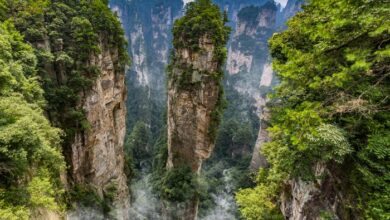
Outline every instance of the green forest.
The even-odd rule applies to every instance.
[[[69,171],[69,156],[70,146],[75,133],[90,127],[83,110],[79,106],[82,92],[91,88],[93,81],[100,73],[97,67],[89,64],[91,56],[100,52],[101,48],[100,42],[104,42],[109,47],[118,49],[119,58],[115,68],[122,69],[128,62],[123,31],[119,22],[107,6],[107,1],[96,0],[90,1],[68,1],[30,0],[26,1],[0,0],[0,9],[0,140],[0,219],[25,219],[34,218],[35,212],[43,208],[62,213],[69,209],[73,203],[88,200],[87,196],[80,196],[79,186],[65,190],[62,176]],[[95,198],[91,202],[98,203]]]
[[[243,219],[252,220],[301,219],[390,220],[390,3],[386,0],[234,0],[196,0],[191,2],[156,0],[0,0],[0,220],[78,219],[225,220]],[[264,60],[260,69],[250,70],[264,75],[266,62],[272,63],[272,78],[268,88],[258,82],[251,82],[261,95],[257,97],[246,90],[250,64],[256,56]],[[265,166],[251,168],[254,152],[264,156]],[[147,59],[160,61],[164,67],[158,72],[152,72],[153,62]],[[256,151],[262,131],[267,135],[267,141]],[[164,90],[152,90],[156,81]],[[238,73],[228,73],[238,65]],[[269,112],[269,119],[262,116]]]
[[[272,100],[269,104],[272,116],[269,131],[272,140],[264,146],[263,152],[269,163],[269,167],[260,170],[256,178],[256,187],[241,190],[236,196],[243,217],[247,219],[284,219],[279,210],[281,194],[285,193],[287,182],[293,180],[300,180],[310,182],[331,181],[334,185],[325,189],[319,200],[326,200],[326,193],[336,192],[340,194],[340,202],[343,208],[339,212],[339,219],[390,219],[390,191],[389,178],[390,134],[389,130],[390,122],[389,104],[390,84],[390,35],[389,4],[384,1],[357,0],[317,1],[313,0],[304,5],[302,11],[289,21],[287,30],[272,37],[269,42],[274,68],[281,82],[271,96]],[[336,215],[329,210],[319,210],[323,219],[335,219]],[[323,167],[324,171],[318,172],[318,166]]]

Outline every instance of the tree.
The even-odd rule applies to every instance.
[[[31,47],[23,41],[23,37],[14,28],[11,22],[0,23],[0,97],[0,214],[8,219],[27,219],[34,208],[45,208],[55,211],[61,211],[61,204],[62,186],[59,182],[60,173],[64,171],[65,165],[60,148],[60,130],[51,126],[43,113],[44,102],[43,93],[36,76],[36,58]]]
[[[255,189],[242,190],[237,196],[243,216],[251,220],[253,212],[260,216],[271,211],[277,206],[284,181],[296,178],[311,181],[317,178],[313,169],[313,164],[324,163],[337,175],[336,170],[343,173],[337,177],[349,183],[335,186],[345,197],[344,208],[365,219],[389,219],[390,202],[389,165],[389,144],[388,140],[390,120],[388,95],[390,91],[389,82],[390,60],[389,32],[390,22],[388,16],[388,8],[383,1],[358,0],[354,1],[345,0],[317,1],[311,0],[288,24],[288,29],[284,32],[273,36],[269,43],[275,69],[281,82],[273,96],[271,128],[269,130],[273,140],[264,147],[263,152],[270,164],[267,174]],[[266,209],[260,208],[261,204],[266,204],[272,202],[273,206]],[[247,201],[246,196],[251,197],[258,195],[257,200]],[[262,196],[267,191],[275,194]]]

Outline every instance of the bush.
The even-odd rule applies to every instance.
[[[200,185],[198,181],[197,174],[193,173],[190,167],[182,167],[178,168],[174,168],[170,170],[166,171],[160,182],[161,186],[160,190],[162,198],[173,202],[185,202],[193,199],[201,194],[200,189]]]

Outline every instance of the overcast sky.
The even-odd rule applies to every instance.
[[[183,1],[186,5],[189,1],[190,2],[194,0],[184,0]]]
[[[287,3],[288,0],[274,0],[277,2],[281,4],[283,8],[284,7],[285,7]],[[185,4],[192,1],[194,0],[183,0],[183,1]],[[236,0],[238,1],[240,0]]]
[[[277,2],[281,4],[283,8],[286,6],[288,0],[274,0]]]

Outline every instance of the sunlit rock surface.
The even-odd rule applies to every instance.
[[[108,193],[109,188],[115,188],[114,203],[114,209],[119,212],[114,215],[121,219],[130,219],[127,213],[130,201],[126,178],[124,171],[124,157],[123,146],[126,127],[125,126],[126,108],[125,104],[126,94],[126,88],[124,82],[124,73],[119,71],[115,70],[114,65],[118,58],[117,51],[107,48],[105,44],[101,44],[102,52],[96,57],[91,57],[91,64],[95,65],[101,70],[101,74],[96,79],[91,90],[83,92],[80,104],[86,113],[86,117],[91,127],[84,132],[76,134],[75,140],[71,147],[71,178],[74,184],[86,184],[92,186],[96,191],[98,195],[102,198]]]
[[[194,88],[180,88],[177,81],[169,80],[168,87],[168,151],[169,153],[167,165],[169,168],[180,167],[187,164],[195,172],[200,172],[202,162],[210,156],[215,144],[213,139],[208,133],[211,122],[211,116],[216,107],[219,98],[220,92],[219,84],[210,74],[218,70],[218,63],[214,61],[214,46],[208,38],[202,38],[199,43],[202,52],[193,52],[186,49],[180,49],[175,53],[178,57],[176,65],[192,66],[193,69],[191,82],[200,84]],[[178,75],[183,74],[183,70],[179,68],[174,68],[172,74]],[[202,73],[205,71],[209,74]]]

